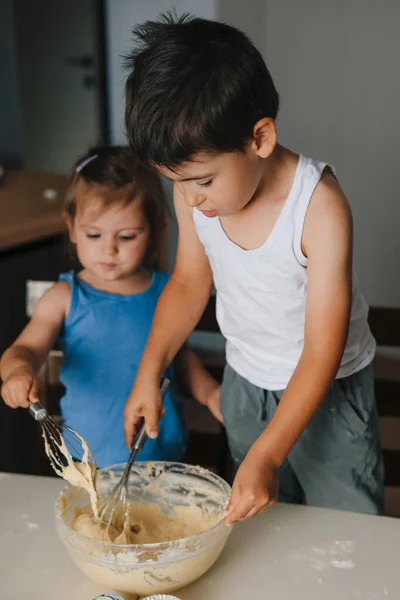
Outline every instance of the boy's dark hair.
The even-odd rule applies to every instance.
[[[143,165],[128,146],[98,146],[93,147],[76,161],[70,179],[64,205],[64,213],[73,220],[76,215],[78,205],[82,203],[95,191],[96,197],[101,203],[101,208],[106,209],[115,204],[126,206],[140,198],[144,214],[149,224],[150,230],[150,245],[146,259],[146,265],[155,267],[159,254],[161,234],[165,226],[168,212],[165,194],[159,176],[152,170]]]
[[[173,168],[189,160],[198,152],[243,152],[248,141],[252,138],[254,124],[263,117],[276,118],[279,106],[279,97],[269,72],[259,52],[245,34],[226,24],[185,15],[178,17],[173,13],[166,13],[157,21],[148,21],[134,28],[135,48],[125,59],[125,66],[130,71],[126,84],[126,98],[125,121],[129,142],[141,161],[150,166],[161,166]]]

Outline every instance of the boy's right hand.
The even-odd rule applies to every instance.
[[[146,425],[146,432],[149,438],[156,439],[158,435],[158,426],[159,420],[164,411],[162,404],[160,387],[158,379],[153,381],[151,379],[147,379],[144,385],[136,381],[130,393],[124,409],[124,429],[126,444],[131,448],[134,434],[141,419],[144,418]]]
[[[4,401],[10,408],[17,408],[19,407],[28,408],[30,402],[34,403],[39,402],[38,389],[38,383],[34,372],[28,367],[18,367],[12,371],[8,377],[3,382],[1,389],[1,394]]]

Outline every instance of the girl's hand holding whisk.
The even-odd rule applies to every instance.
[[[4,381],[1,390],[1,394],[4,401],[10,408],[17,408],[19,407],[28,408],[30,402],[32,403],[39,402],[38,389],[38,382],[34,371],[27,365],[15,367]]]
[[[38,300],[29,323],[10,348],[5,351],[0,362],[0,375],[3,381],[1,392],[2,397],[6,404],[12,408],[22,407],[29,408],[29,403],[39,403],[37,373],[44,362],[61,329],[70,295],[69,285],[64,282],[57,282]]]

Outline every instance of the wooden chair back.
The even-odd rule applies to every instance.
[[[398,434],[398,439],[400,439],[400,308],[372,306],[369,313],[369,324],[378,346],[375,362],[375,390],[378,413],[381,424],[382,440],[385,469],[385,485],[391,487],[400,487],[400,442],[398,448],[386,447],[385,432],[389,424],[391,432],[397,428]],[[396,347],[399,351],[396,357]]]

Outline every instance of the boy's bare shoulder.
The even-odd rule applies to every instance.
[[[351,210],[348,201],[338,181],[335,176],[328,167],[323,173],[320,180],[317,185],[310,202],[306,220],[318,220],[322,219],[352,221]]]
[[[335,247],[339,253],[339,248],[348,253],[352,242],[352,215],[348,201],[336,178],[330,170],[325,170],[316,188],[309,204],[305,219],[302,240],[302,250],[305,256],[310,257],[311,253],[318,254],[325,246]]]

